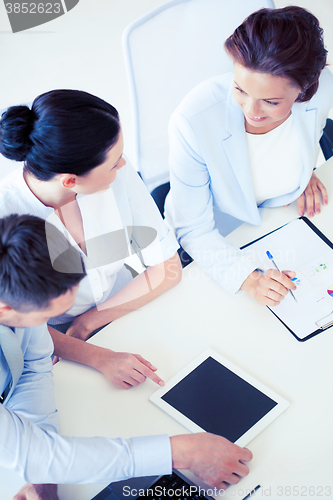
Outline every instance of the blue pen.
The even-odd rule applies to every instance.
[[[259,485],[257,486],[247,495],[242,499],[245,500],[249,499],[253,496],[254,496],[256,491],[262,487]]]
[[[266,251],[266,254],[269,259],[277,270],[280,272],[281,272],[277,265],[276,264],[272,255],[269,251]],[[291,295],[297,303],[297,300],[292,291],[289,288],[289,291]]]

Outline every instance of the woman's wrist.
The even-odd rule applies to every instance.
[[[98,346],[94,346],[95,348],[93,353],[90,359],[90,361],[89,365],[102,373],[104,373],[104,369],[110,364],[111,359],[115,353],[116,352],[110,349]]]
[[[247,293],[252,296],[253,296],[259,279],[262,275],[262,273],[257,270],[254,270],[244,281],[240,288]]]

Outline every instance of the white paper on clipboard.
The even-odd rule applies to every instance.
[[[293,292],[297,300],[297,303],[289,293],[279,305],[270,308],[290,329],[300,340],[304,339],[319,329],[323,330],[332,325],[333,317],[333,249],[302,219],[297,219],[246,247],[246,253],[253,252],[253,258],[261,263],[261,268],[264,272],[273,266],[266,255],[266,250],[272,254],[276,263],[281,270],[296,271],[296,276],[293,280],[298,288]]]

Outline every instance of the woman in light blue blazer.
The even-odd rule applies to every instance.
[[[297,200],[299,213],[303,216],[306,206],[309,217],[320,212],[320,197],[324,205],[328,202],[326,189],[313,172],[319,147],[319,143],[329,110],[333,105],[333,75],[326,67],[326,54],[318,21],[311,13],[299,7],[287,7],[283,9],[263,9],[249,16],[226,41],[225,47],[235,64],[235,72],[209,79],[198,86],[185,97],[171,118],[170,127],[170,162],[171,190],[166,203],[166,210],[174,225],[180,244],[199,265],[225,288],[234,293],[243,288],[260,303],[271,306],[279,303],[290,289],[295,289],[291,273],[280,273],[272,268],[263,275],[256,270],[259,266],[243,251],[227,242],[224,236],[244,221],[258,226],[261,222],[260,208],[282,206]]]

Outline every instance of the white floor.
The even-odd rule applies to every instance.
[[[0,1],[0,56],[1,68],[0,91],[0,110],[10,105],[32,101],[40,93],[56,88],[79,88],[95,94],[111,102],[120,111],[125,137],[125,151],[131,158],[133,133],[128,88],[122,53],[121,36],[124,29],[129,23],[154,8],[164,3],[164,0],[80,0],[77,6],[65,15],[51,22],[24,32],[12,34],[5,10],[4,3]],[[325,42],[329,52],[333,54],[333,0],[296,0],[292,3],[309,9],[318,17],[325,31]],[[0,163],[0,178],[14,167],[13,162],[4,161],[2,156]],[[276,7],[282,7],[291,4],[283,0],[275,0]],[[333,56],[328,58],[333,63]]]

